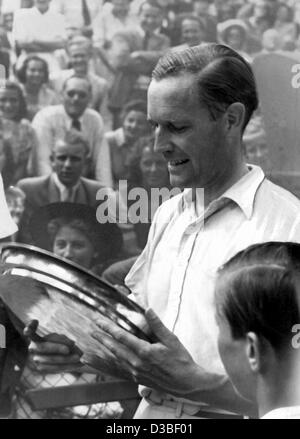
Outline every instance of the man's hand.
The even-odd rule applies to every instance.
[[[39,337],[36,333],[38,325],[38,321],[32,321],[24,328],[24,336],[30,341],[29,348],[29,358],[37,370],[43,373],[55,373],[69,371],[75,371],[81,368],[83,364],[79,361],[83,353],[76,347],[75,343],[63,335],[51,334],[43,338]]]
[[[187,397],[195,392],[197,386],[203,390],[213,387],[215,384],[214,377],[203,370],[193,360],[191,356],[173,333],[166,328],[157,316],[151,309],[146,312],[146,319],[153,333],[158,341],[153,344],[149,343],[138,338],[126,331],[107,319],[102,319],[96,323],[101,330],[101,332],[92,335],[118,359],[118,363],[128,372],[130,373],[134,381],[152,388],[178,396]]]

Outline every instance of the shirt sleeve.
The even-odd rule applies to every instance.
[[[3,182],[1,174],[0,175],[0,239],[2,239],[12,235],[17,232],[18,229],[11,216],[8,207],[5,196]]]

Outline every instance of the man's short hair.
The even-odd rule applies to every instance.
[[[226,110],[233,103],[240,102],[245,106],[246,112],[243,130],[246,127],[253,113],[258,108],[258,99],[255,79],[254,74],[250,66],[246,60],[234,50],[226,46],[219,44],[212,43],[208,44],[203,44],[180,51],[169,52],[160,59],[152,74],[152,78],[157,81],[170,77],[176,77],[186,73],[196,75],[199,95],[199,103],[207,108],[213,120],[217,120]]]
[[[56,140],[53,150],[58,144],[63,143],[69,145],[76,145],[80,144],[84,147],[86,156],[90,155],[90,145],[88,139],[85,135],[78,131],[74,129],[67,130],[63,138],[60,138]]]

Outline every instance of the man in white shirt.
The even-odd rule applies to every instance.
[[[101,49],[105,48],[109,48],[113,37],[116,33],[126,30],[134,30],[138,25],[138,21],[135,15],[130,12],[130,0],[111,0],[112,7],[103,8],[99,13],[95,19],[93,27],[94,33],[93,38],[95,46]]]
[[[253,71],[244,59],[228,47],[214,44],[198,46],[166,55],[160,60],[154,71],[148,94],[148,117],[155,129],[155,150],[162,153],[167,162],[172,186],[185,189],[184,193],[173,198],[158,209],[151,228],[147,246],[126,279],[126,285],[131,289],[134,299],[147,308],[146,319],[157,341],[151,344],[136,338],[108,320],[99,322],[100,332],[93,336],[118,358],[118,365],[133,377],[136,382],[142,385],[141,393],[144,398],[135,417],[154,419],[229,417],[228,412],[253,413],[253,406],[237,394],[227,377],[217,349],[217,325],[215,319],[214,290],[216,270],[230,257],[250,244],[272,240],[289,240],[300,241],[300,202],[288,192],[266,180],[261,168],[247,166],[244,160],[242,137],[245,128],[258,103]],[[61,339],[61,345],[45,341],[41,344],[31,343],[35,360],[42,370],[65,364],[79,367],[80,356],[71,354]],[[57,356],[43,356],[55,352]]]
[[[48,63],[50,71],[58,70],[59,66],[55,56],[55,51],[63,48],[66,41],[65,21],[63,15],[49,9],[50,0],[35,0],[35,7],[17,10],[14,17],[13,30],[13,34],[16,45],[21,51],[21,55],[18,61],[18,65],[21,65],[25,57],[30,54],[35,54],[45,59]]]
[[[90,147],[90,169],[86,172],[85,176],[96,180],[106,187],[113,187],[110,156],[108,145],[104,137],[103,121],[100,115],[94,110],[87,108],[91,97],[91,86],[87,78],[73,76],[65,81],[63,92],[63,104],[46,108],[37,113],[32,123],[36,131],[39,142],[39,149],[35,151],[38,170],[38,175],[48,175],[51,171],[50,154],[57,139],[63,138],[66,131],[72,128],[82,132],[88,139]]]

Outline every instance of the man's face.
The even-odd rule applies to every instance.
[[[141,12],[140,13],[140,24],[143,30],[149,32],[153,32],[158,28],[161,26],[162,20],[162,15],[160,9],[152,6],[148,4],[145,4],[142,8]]]
[[[58,177],[62,184],[68,187],[73,187],[79,180],[83,172],[86,162],[86,153],[85,148],[82,144],[69,145],[63,142],[59,142],[54,148],[51,160],[52,160],[52,168],[54,172],[56,172]]]
[[[182,42],[187,44],[191,47],[198,45],[204,40],[204,33],[201,28],[200,24],[198,23],[194,20],[189,20],[187,19],[182,21]]]
[[[46,12],[49,8],[49,7],[51,0],[35,0],[34,3],[38,10],[42,13]]]
[[[148,117],[155,129],[155,150],[162,153],[168,164],[171,185],[180,188],[203,188],[208,189],[220,185],[232,168],[232,158],[226,146],[226,138],[223,117],[216,121],[212,121],[208,110],[199,104],[199,96],[194,75],[186,74],[179,77],[171,77],[158,81],[153,80],[150,84],[148,98]]]
[[[66,112],[70,117],[74,118],[78,118],[82,116],[88,105],[90,100],[90,92],[88,84],[86,80],[78,78],[72,78],[66,82],[63,94],[64,101],[64,105]]]
[[[80,73],[84,71],[86,72],[88,68],[89,58],[90,60],[90,52],[87,47],[85,47],[71,46],[70,51],[69,49],[71,63],[76,73]]]

